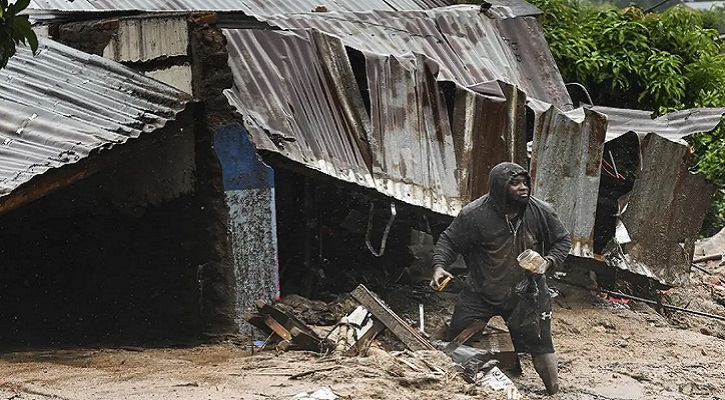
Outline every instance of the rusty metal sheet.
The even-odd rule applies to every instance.
[[[370,188],[375,186],[365,157],[367,150],[357,143],[365,141],[370,122],[359,94],[355,78],[348,62],[334,63],[336,57],[347,57],[338,39],[313,33],[251,30],[225,30],[230,56],[230,63],[235,83],[234,87],[226,92],[229,101],[243,117],[245,125],[258,149],[273,151],[313,169],[342,180]],[[323,57],[323,52],[330,52],[331,56]]]
[[[434,11],[346,13],[324,13],[271,17],[265,21],[289,31],[225,29],[235,85],[227,94],[230,102],[242,116],[258,148],[279,153],[296,162],[339,179],[374,189],[390,197],[446,215],[456,215],[462,205],[486,192],[488,171],[500,161],[514,161],[526,165],[526,102],[531,96],[530,90],[544,102],[554,99],[564,107],[569,101],[562,81],[544,73],[541,83],[533,70],[522,69],[516,51],[521,48],[528,51],[540,45],[517,46],[518,41],[530,43],[542,41],[543,37],[527,37],[526,31],[540,36],[540,31],[530,29],[533,19],[516,26],[518,18],[482,16],[476,6],[457,6]],[[501,36],[499,24],[503,19],[512,40]],[[555,63],[548,53],[541,53],[534,61]],[[547,71],[538,64],[536,70]]]
[[[687,283],[689,279],[690,264],[694,251],[694,243],[711,199],[713,187],[700,176],[689,173],[688,166],[690,153],[688,147],[655,134],[647,134],[641,142],[642,163],[640,172],[629,195],[627,207],[622,216],[622,221],[628,230],[632,242],[627,245],[626,252],[632,259],[627,267],[636,271],[638,263],[652,270],[658,281],[673,286],[679,286]]]
[[[0,145],[0,197],[8,195],[32,178],[53,169],[78,162],[92,154],[161,128],[176,117],[191,99],[189,95],[131,70],[113,61],[87,54],[49,40],[41,39],[38,55],[33,56],[29,49],[21,46],[0,74]]]
[[[392,56],[368,55],[366,69],[370,96],[371,130],[370,142],[373,162],[372,169],[376,189],[382,193],[443,214],[456,214],[462,206],[455,174],[456,162],[450,126],[446,106],[430,67],[423,56],[412,56],[405,59]]]
[[[531,171],[533,182],[533,195],[551,203],[571,234],[572,242],[571,254],[589,258],[594,256],[594,225],[598,199],[601,165],[607,121],[604,115],[594,111],[579,109],[566,113],[553,107],[543,110],[538,108],[535,119],[533,153]]]
[[[358,63],[354,68],[348,52],[356,50],[343,47],[340,39],[317,31],[225,30],[236,85],[226,95],[242,117],[258,149],[276,152],[307,167],[348,182],[371,188],[396,199],[446,215],[456,215],[465,202],[486,193],[488,170],[498,162],[511,160],[526,164],[525,94],[514,86],[494,81],[466,87],[451,81],[441,81],[436,74],[439,64],[421,54],[385,55],[374,53],[358,53],[364,65]]]
[[[340,37],[345,45],[365,52],[401,56],[412,53],[424,54],[439,64],[437,75],[438,80],[448,80],[467,86],[498,80],[521,88],[528,96],[557,106],[563,109],[571,109],[571,101],[536,18],[532,16],[512,17],[509,7],[493,5],[488,15],[481,13],[478,6],[460,5],[431,10],[401,12],[373,11],[362,13],[312,13],[301,15],[279,15],[263,19],[267,23],[284,29],[295,30],[312,28]]]
[[[669,113],[653,119],[654,113],[649,111],[624,109],[597,106],[590,109],[606,115],[608,120],[607,134],[606,141],[609,141],[629,132],[634,132],[641,136],[651,133],[655,133],[672,141],[676,141],[695,133],[713,131],[720,123],[725,112],[725,108],[703,108],[683,110]]]
[[[457,175],[459,182],[462,202],[466,203],[487,193],[489,172],[493,166],[504,161],[513,161],[525,166],[528,162],[526,148],[525,94],[514,87],[496,81],[465,88],[455,87],[455,98],[451,118],[453,122],[453,136],[458,168]]]

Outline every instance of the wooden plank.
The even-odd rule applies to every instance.
[[[296,327],[292,327],[290,331],[292,338],[292,342],[296,344],[298,349],[308,350],[323,353],[328,351],[333,347],[331,342],[327,340],[319,338],[318,336],[312,336],[302,331]]]
[[[317,334],[308,326],[303,322],[294,316],[287,313],[273,306],[268,304],[263,300],[257,300],[256,305],[260,314],[267,315],[272,317],[289,331],[293,328],[297,328],[310,336],[319,338]]]
[[[265,324],[281,338],[287,341],[291,341],[292,337],[291,333],[281,324],[275,319],[268,315],[264,315],[264,320]]]
[[[485,329],[487,325],[487,321],[480,320],[476,320],[467,327],[462,331],[446,346],[445,351],[447,353],[453,352],[457,347],[461,345],[466,343],[471,337]]]
[[[381,322],[376,319],[374,319],[371,327],[365,331],[365,333],[361,336],[358,339],[345,353],[347,356],[364,355],[377,335],[385,329],[385,325]]]
[[[404,321],[395,313],[375,294],[361,284],[351,292],[351,295],[369,311],[392,332],[411,350],[436,350],[429,341],[421,336],[418,332]]]
[[[249,323],[263,332],[268,335],[272,334],[274,332],[264,323],[264,317],[262,314],[249,312],[245,312],[243,315],[243,319],[244,319]]]

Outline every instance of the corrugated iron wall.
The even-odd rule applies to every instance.
[[[582,257],[592,257],[594,253],[594,226],[598,199],[602,157],[607,123],[605,115],[589,110],[579,109],[566,113],[554,107],[549,107],[545,110],[537,110],[533,152],[531,170],[533,181],[533,194],[554,204],[558,214],[571,233],[572,243],[572,254]]]

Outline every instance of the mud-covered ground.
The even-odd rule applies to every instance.
[[[343,399],[446,399],[507,398],[501,393],[490,393],[464,381],[446,357],[436,352],[402,352],[395,348],[395,339],[386,333],[367,357],[345,357],[335,354],[323,356],[314,353],[262,351],[251,354],[243,340],[235,340],[193,345],[181,344],[158,347],[32,349],[20,351],[4,351],[0,356],[0,399],[36,400],[41,399],[250,399],[291,399],[298,394],[326,388]],[[725,323],[716,320],[677,313],[662,316],[648,306],[632,302],[621,304],[602,299],[594,293],[564,285],[556,285],[562,293],[555,301],[554,336],[559,356],[561,391],[554,399],[725,399]],[[422,287],[380,289],[379,294],[399,313],[406,316],[420,303],[426,304],[426,329],[432,332],[449,314],[455,295],[434,293]],[[693,272],[692,285],[669,294],[669,299],[706,312],[724,314],[722,305],[717,304],[713,277]],[[543,386],[531,366],[530,358],[522,354],[523,376],[512,377],[523,398],[544,398]]]

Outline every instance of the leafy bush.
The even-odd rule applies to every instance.
[[[0,0],[0,68],[6,67],[8,61],[15,53],[16,49],[16,45],[27,43],[35,54],[38,47],[38,40],[32,29],[27,15],[19,15],[29,4],[29,0],[20,0],[10,4],[7,0]]]

